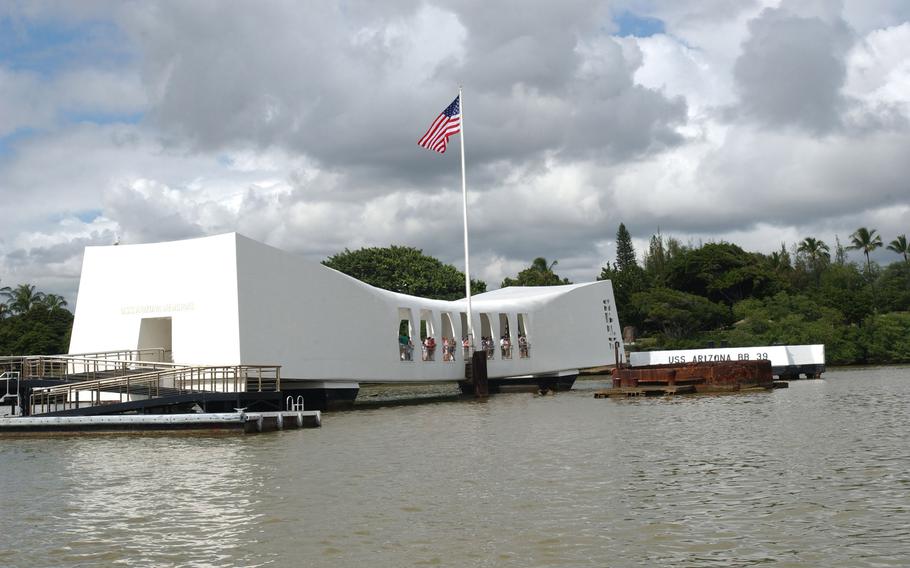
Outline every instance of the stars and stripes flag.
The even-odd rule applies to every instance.
[[[445,152],[449,138],[453,135],[461,132],[461,121],[460,94],[434,121],[428,130],[418,142],[419,146],[441,153]]]

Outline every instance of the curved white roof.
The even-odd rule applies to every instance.
[[[319,380],[395,381],[456,380],[463,378],[463,356],[459,348],[452,361],[401,361],[398,342],[398,328],[404,313],[412,330],[429,329],[432,335],[460,338],[468,332],[463,320],[467,301],[432,300],[378,289],[327,267],[234,233],[171,242],[86,248],[70,351],[76,353],[155,346],[148,342],[166,343],[176,362],[195,364],[280,364],[283,377]],[[473,296],[473,326],[478,337],[525,334],[533,345],[530,357],[508,359],[497,352],[487,366],[491,377],[550,373],[612,363],[614,342],[622,341],[610,281],[550,287],[511,287]]]

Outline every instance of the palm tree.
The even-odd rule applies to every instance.
[[[821,240],[810,237],[806,237],[798,246],[797,251],[807,255],[813,263],[823,259],[830,260],[830,250],[828,245]]]
[[[37,292],[35,286],[27,284],[20,284],[15,288],[5,287],[0,290],[0,295],[6,298],[8,307],[11,313],[20,314],[28,312],[34,306],[43,300],[45,294],[41,292]]]
[[[830,261],[830,251],[829,247],[824,241],[811,237],[807,237],[797,246],[797,252],[806,255],[808,259],[816,278],[816,284],[820,283],[821,265]]]
[[[787,251],[784,243],[781,243],[781,250],[771,252],[768,258],[769,263],[771,268],[774,272],[781,273],[791,270],[792,268],[790,255]]]
[[[57,309],[65,308],[68,304],[66,300],[61,296],[54,294],[45,294],[38,304],[51,311]]]
[[[501,287],[518,286],[549,286],[565,284],[570,284],[569,280],[565,278],[560,279],[558,275],[553,272],[553,268],[559,263],[556,260],[549,264],[544,257],[537,257],[532,262],[530,266],[519,273],[516,279],[506,277],[502,282]]]
[[[864,227],[860,227],[850,236],[852,244],[846,248],[853,250],[862,250],[866,258],[866,265],[867,273],[871,268],[871,264],[869,256],[870,252],[883,245],[880,235],[876,235],[876,230]]]
[[[905,234],[902,234],[888,244],[887,248],[892,251],[902,255],[905,262],[908,262],[908,255],[910,255],[910,243],[909,245]]]
[[[559,263],[555,259],[552,263],[548,264],[546,259],[542,257],[536,257],[532,262],[530,268],[539,272],[543,273],[552,272],[553,267],[554,267]]]

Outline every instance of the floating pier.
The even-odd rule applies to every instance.
[[[279,412],[251,412],[182,414],[86,416],[39,416],[0,418],[0,437],[11,435],[113,433],[141,433],[167,431],[241,433],[253,433],[302,428],[316,428],[321,426],[321,411],[283,411]]]

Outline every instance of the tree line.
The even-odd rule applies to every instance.
[[[910,255],[906,235],[898,235],[886,246],[876,230],[863,227],[853,233],[846,247],[837,238],[833,246],[811,236],[788,248],[785,243],[769,254],[750,252],[729,241],[694,245],[659,233],[652,235],[640,261],[624,223],[618,229],[616,260],[603,267],[598,279],[611,279],[622,325],[637,328],[636,349],[692,348],[713,345],[741,346],[824,343],[829,364],[910,362]],[[455,300],[464,296],[464,273],[412,247],[392,246],[345,250],[324,260],[323,264],[372,285],[392,291],[429,298]],[[64,353],[68,348],[73,318],[63,297],[38,291],[33,284],[0,287],[0,355]],[[572,283],[555,272],[558,263],[539,256],[513,277],[505,277],[500,286],[552,286]],[[900,256],[896,261],[882,267],[871,259],[870,253],[884,247]],[[847,250],[861,250],[865,261],[860,264],[847,260]],[[486,292],[486,282],[472,279],[472,294]]]
[[[906,235],[899,235],[885,247],[900,256],[896,261],[881,267],[869,254],[885,245],[876,230],[862,227],[853,232],[846,246],[837,239],[833,247],[818,238],[808,237],[788,248],[785,244],[770,254],[749,252],[730,242],[684,245],[675,238],[652,234],[640,265],[627,228],[621,223],[617,232],[617,254],[615,262],[603,268],[599,279],[611,279],[622,324],[634,326],[640,335],[635,347],[640,349],[705,347],[710,344],[738,347],[759,345],[825,343],[827,362],[835,364],[910,362],[910,273],[910,255]],[[863,252],[863,264],[848,261],[847,254],[851,249]]]
[[[897,237],[885,247],[901,257],[884,268],[872,260],[869,254],[885,245],[875,229],[859,228],[845,246],[837,239],[833,247],[811,236],[789,247],[785,243],[769,254],[747,251],[733,243],[684,244],[674,237],[652,234],[640,262],[625,224],[617,229],[617,251],[615,261],[602,268],[598,280],[611,279],[622,325],[635,327],[638,335],[633,349],[695,348],[724,345],[732,347],[783,344],[825,344],[828,363],[837,364],[910,362],[910,255],[905,234]],[[432,298],[451,300],[463,297],[464,274],[415,248],[395,247],[343,251],[323,263],[380,288]],[[572,283],[555,272],[558,263],[539,256],[513,277],[505,277],[500,286],[552,286]],[[860,265],[847,259],[848,250],[862,251],[865,261]],[[481,293],[487,288],[483,282],[472,281],[472,293]]]
[[[67,302],[62,296],[38,291],[33,284],[21,284],[14,287],[5,286],[0,289],[0,355],[47,354],[67,353],[72,327],[73,315],[67,308]]]

